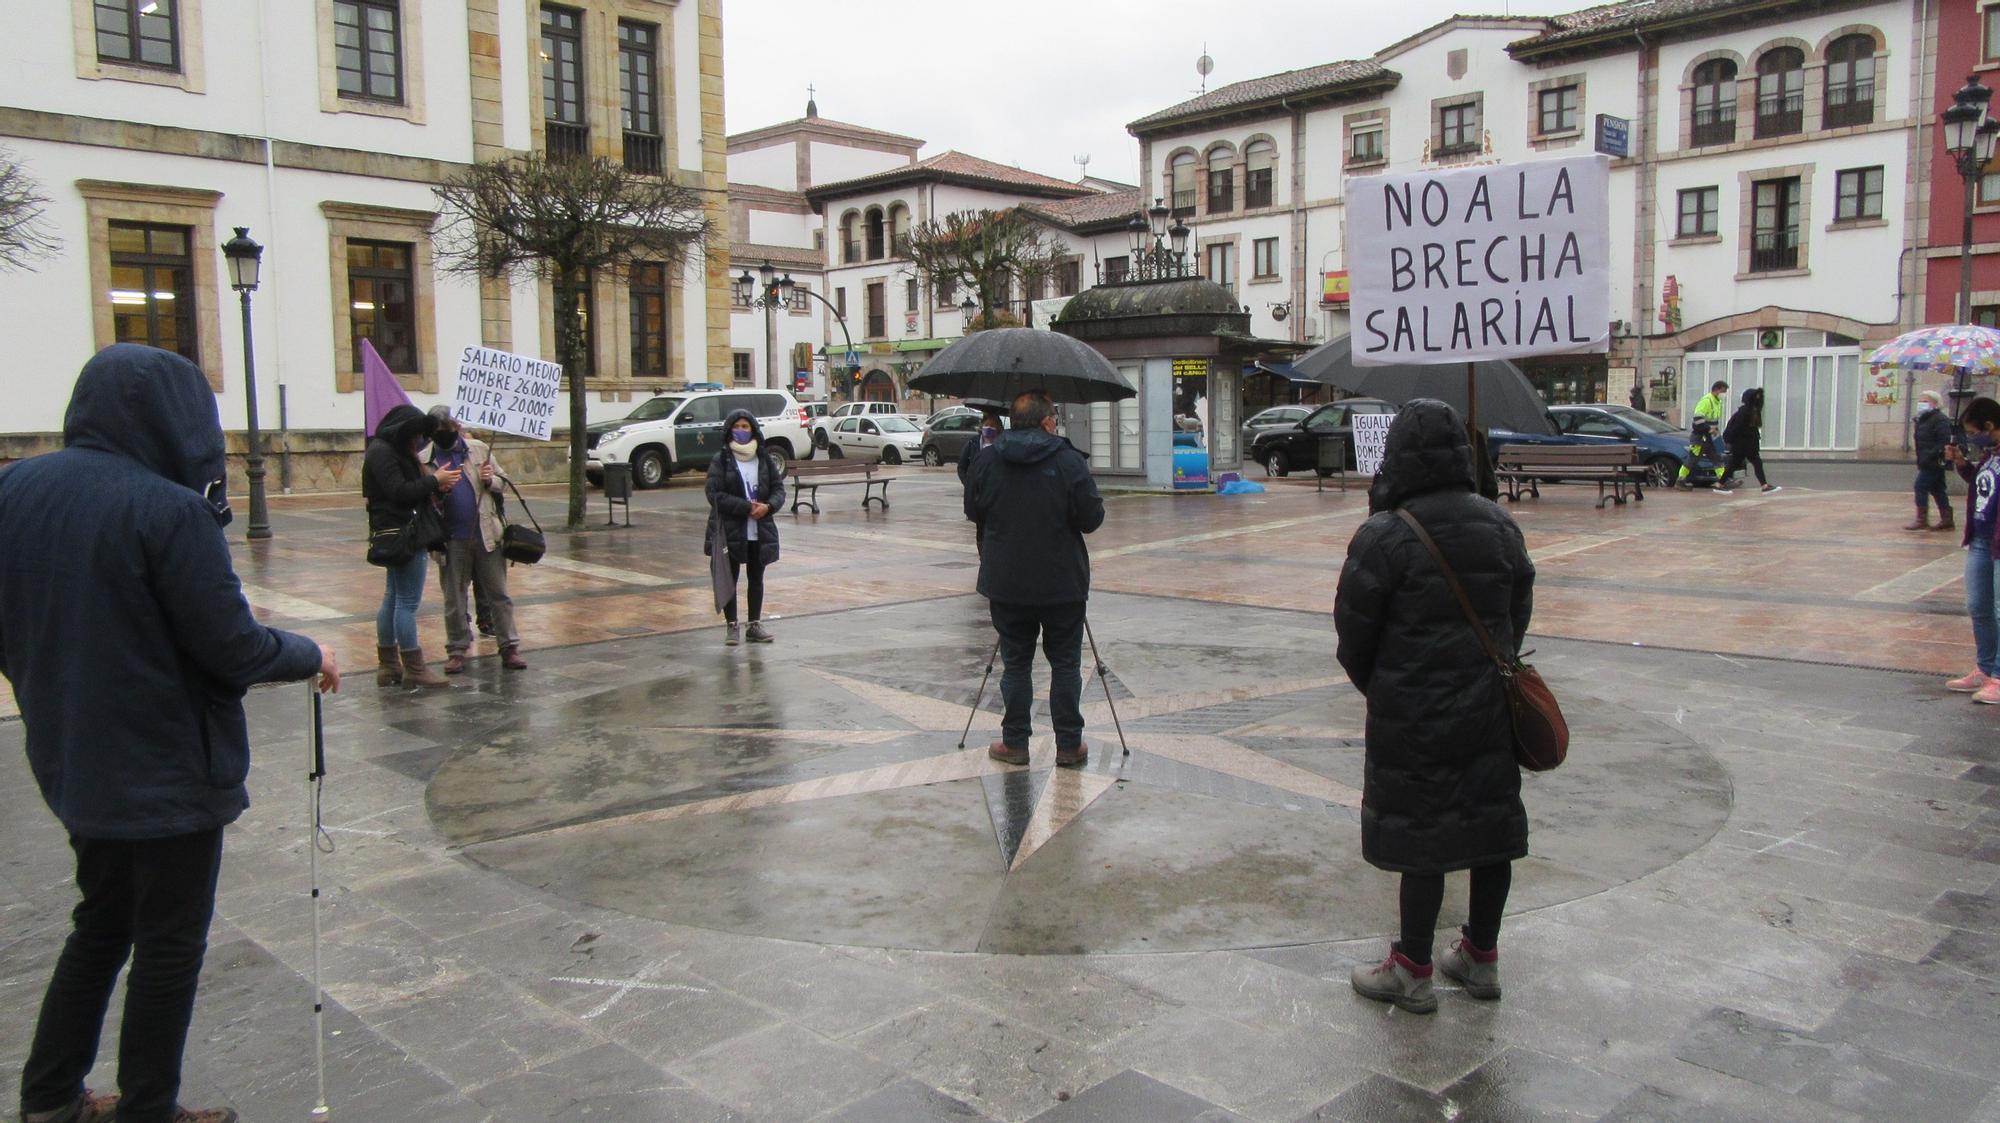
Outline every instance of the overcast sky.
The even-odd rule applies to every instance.
[[[1201,80],[1194,66],[1205,45],[1214,62],[1208,88],[1300,67],[1365,56],[1462,10],[1546,14],[1591,6],[1575,0],[1242,0],[1006,0],[992,4],[957,0],[724,0],[727,130],[734,133],[802,116],[810,83],[823,117],[922,138],[925,158],[950,148],[1062,178],[1077,177],[1076,156],[1090,155],[1089,172],[1132,183],[1137,177],[1137,143],[1123,128],[1128,121],[1197,95]]]

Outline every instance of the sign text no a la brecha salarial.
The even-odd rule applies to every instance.
[[[1347,181],[1353,361],[1362,365],[1429,364],[1609,349],[1608,160],[1593,156],[1466,168],[1427,174],[1354,177]]]
[[[466,347],[461,351],[455,384],[449,397],[452,417],[472,428],[512,434],[538,440],[550,440],[560,391],[562,366],[535,358],[481,347]]]

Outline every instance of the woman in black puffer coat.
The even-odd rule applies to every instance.
[[[1454,570],[1494,642],[1505,653],[1517,652],[1530,620],[1534,571],[1519,530],[1498,504],[1478,496],[1466,429],[1458,413],[1442,402],[1420,399],[1404,405],[1388,433],[1382,472],[1382,510],[1362,525],[1350,544],[1336,600],[1337,658],[1368,703],[1362,826],[1363,857],[1374,866],[1401,874],[1401,937],[1384,963],[1355,969],[1353,985],[1363,995],[1419,1012],[1435,1010],[1430,949],[1447,871],[1472,870],[1470,922],[1438,965],[1476,998],[1498,998],[1497,935],[1511,878],[1510,862],[1527,854],[1527,822],[1502,681],[1435,560],[1396,511],[1406,509],[1424,525]]]
[[[705,490],[711,509],[704,541],[704,554],[711,557],[719,607],[726,619],[725,644],[733,646],[745,639],[752,643],[770,643],[774,639],[761,623],[764,569],[779,558],[779,541],[775,515],[784,502],[784,471],[780,462],[767,451],[760,425],[750,411],[733,410],[724,421],[725,447],[714,455],[707,471]],[[740,631],[735,594],[735,582],[747,573],[748,632]],[[726,581],[722,557],[715,554],[718,537],[726,549]]]

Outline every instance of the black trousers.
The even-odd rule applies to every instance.
[[[71,839],[82,898],[72,913],[73,924],[46,992],[20,1088],[23,1111],[44,1111],[66,1106],[77,1098],[96,1057],[104,1016],[121,967],[132,958],[118,1052],[119,1123],[165,1123],[175,1111],[186,1039],[212,915],[222,850],[222,829],[150,840]]]
[[[744,573],[747,568],[747,587],[746,592],[748,619],[753,622],[760,620],[764,593],[764,573],[767,565],[762,561],[754,542],[746,552],[749,561],[742,563],[731,560],[730,565],[732,583],[744,585]],[[732,624],[738,621],[736,601],[733,596],[724,609],[725,621]]]
[[[998,636],[1003,665],[1000,691],[1004,705],[1001,739],[1010,748],[1024,748],[1030,743],[1033,702],[1032,664],[1038,636],[1051,668],[1050,716],[1058,749],[1071,750],[1081,745],[1084,723],[1081,711],[1081,653],[1086,605],[1085,601],[1048,605],[1035,605],[989,602],[990,615]]]
[[[1445,875],[1404,873],[1402,877],[1400,893],[1400,918],[1401,936],[1395,947],[1413,962],[1421,965],[1430,963],[1437,918],[1442,905]],[[1470,895],[1467,936],[1474,947],[1487,951],[1495,947],[1508,894],[1511,887],[1511,863],[1499,863],[1470,870]]]
[[[1755,475],[1760,485],[1768,483],[1759,452],[1746,452],[1733,449],[1728,454],[1726,468],[1717,486],[1726,486],[1736,474],[1742,471],[1746,462],[1754,469]]]

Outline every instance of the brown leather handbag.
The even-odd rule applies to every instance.
[[[1399,508],[1396,513],[1413,531],[1437,563],[1461,607],[1469,624],[1501,675],[1510,710],[1515,758],[1523,769],[1538,772],[1549,771],[1564,763],[1569,740],[1568,725],[1552,692],[1535,668],[1521,661],[1518,655],[1506,658],[1498,650],[1443,553],[1418,519],[1407,510]]]

